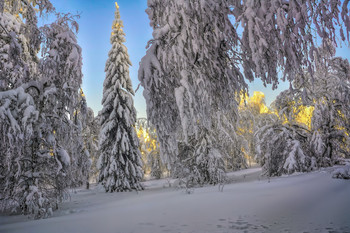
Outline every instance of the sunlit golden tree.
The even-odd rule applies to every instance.
[[[244,154],[249,166],[250,166],[254,163],[255,151],[255,141],[254,136],[258,128],[269,122],[268,118],[273,117],[272,115],[275,114],[265,105],[265,94],[262,92],[255,91],[251,97],[246,96],[241,96],[241,99],[239,107],[239,118],[237,128],[237,134],[243,138],[245,142],[242,146],[241,150]]]
[[[139,118],[136,123],[136,127],[137,135],[139,139],[140,143],[140,149],[142,157],[143,163],[143,167],[145,175],[149,175],[154,178],[159,179],[163,176],[163,174],[167,172],[167,168],[162,161],[160,155],[159,143],[157,140],[157,135],[155,129],[149,123],[146,118]]]

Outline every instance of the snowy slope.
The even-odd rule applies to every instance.
[[[330,174],[334,167],[326,170],[271,179],[269,183],[266,179],[257,179],[260,169],[251,169],[229,174],[233,183],[225,185],[223,192],[219,192],[217,186],[212,186],[195,189],[192,194],[187,194],[182,190],[172,188],[163,188],[169,184],[167,180],[149,181],[145,183],[147,190],[139,193],[104,193],[102,189],[96,188],[92,190],[79,190],[71,195],[71,201],[62,204],[60,210],[54,213],[54,217],[42,220],[28,220],[22,216],[0,216],[0,233],[57,233],[61,232],[70,233],[136,233],[179,232],[183,233],[196,232],[204,233],[245,232],[350,232],[350,182],[346,180],[332,179]],[[175,181],[169,179],[170,184]],[[251,182],[253,176],[256,180]]]

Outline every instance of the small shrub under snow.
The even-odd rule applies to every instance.
[[[332,171],[332,178],[343,179],[350,179],[350,165],[346,165],[346,166],[336,169],[333,173]]]

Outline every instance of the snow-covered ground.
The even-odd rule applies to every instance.
[[[98,187],[88,190],[81,189],[71,194],[71,200],[62,204],[52,218],[40,220],[29,220],[23,216],[7,216],[3,213],[0,217],[0,233],[62,233],[137,233],[178,232],[183,233],[196,232],[201,233],[250,232],[350,232],[350,180],[331,179],[331,172],[336,168],[331,168],[306,174],[300,174],[270,179],[259,179],[261,169],[255,168],[228,174],[232,183],[224,186],[223,192],[218,191],[218,186],[211,186],[194,189],[192,193],[188,194],[183,190],[168,186],[175,180],[161,180],[145,182],[146,190],[138,193],[134,192],[126,193],[106,193]]]

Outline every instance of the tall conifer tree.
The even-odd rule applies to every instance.
[[[124,44],[125,40],[125,35],[122,29],[123,23],[120,18],[119,7],[116,2],[115,18],[112,27],[111,41],[112,47],[109,53],[105,68],[106,76],[104,83],[103,97],[102,102],[103,108],[101,114],[100,150],[99,169],[100,170],[99,181],[104,185],[106,192],[134,190],[142,190],[140,182],[143,175],[142,170],[141,154],[138,148],[139,144],[135,128],[136,116],[136,111],[133,105],[133,97],[134,93],[129,75],[129,67],[131,64],[127,50]]]

